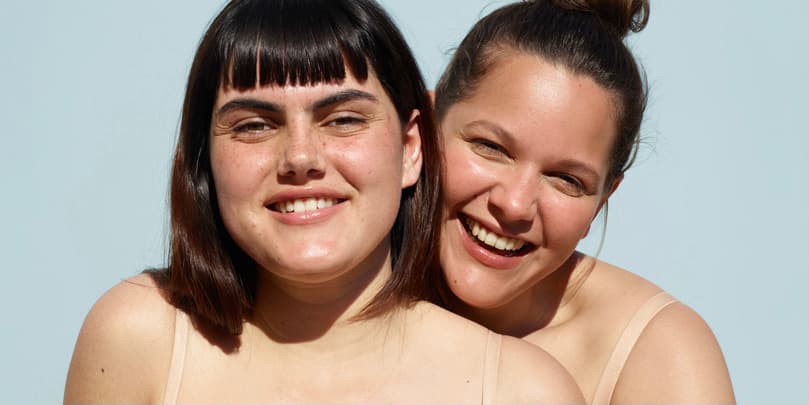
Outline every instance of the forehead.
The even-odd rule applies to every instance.
[[[500,57],[480,82],[475,92],[449,109],[445,124],[464,125],[476,120],[484,120],[493,123],[511,135],[519,144],[542,144],[541,152],[574,157],[580,155],[606,164],[616,132],[615,125],[616,113],[613,94],[588,77],[576,74],[561,66],[550,63],[538,56],[513,51]]]

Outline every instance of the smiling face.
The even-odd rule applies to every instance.
[[[501,55],[472,95],[450,107],[441,123],[441,130],[445,145],[447,175],[441,249],[441,261],[447,281],[454,294],[468,305],[478,308],[498,308],[529,292],[532,286],[562,265],[571,255],[580,239],[585,236],[599,208],[614,187],[605,188],[609,154],[615,134],[614,107],[610,93],[589,78],[571,73],[563,67],[550,64],[539,57],[515,51]]]
[[[388,254],[389,246],[388,236],[397,214],[402,189],[416,183],[420,168],[420,140],[415,117],[403,127],[390,100],[373,72],[361,83],[347,70],[346,79],[339,83],[322,83],[305,86],[267,86],[243,91],[227,88],[219,90],[211,125],[210,156],[219,209],[228,232],[238,246],[263,268],[281,279],[304,283],[324,282],[345,275],[369,257]]]

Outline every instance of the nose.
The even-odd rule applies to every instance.
[[[512,172],[510,176],[504,176],[500,178],[490,191],[488,202],[496,217],[504,223],[513,224],[521,223],[526,224],[534,220],[538,212],[539,204],[538,200],[540,184],[539,176],[534,172],[527,169],[520,172]]]
[[[283,178],[291,179],[293,182],[300,183],[314,178],[318,178],[323,176],[325,169],[325,165],[322,147],[319,137],[312,129],[304,126],[289,126],[287,133],[284,134],[284,140],[278,162],[278,174]]]

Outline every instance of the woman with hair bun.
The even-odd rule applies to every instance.
[[[440,256],[443,273],[438,303],[499,333],[523,338],[553,354],[572,374],[590,404],[625,403],[731,403],[735,401],[725,361],[715,338],[700,316],[650,282],[624,270],[576,251],[577,243],[587,235],[593,220],[620,184],[636,153],[647,91],[639,67],[622,40],[631,31],[638,32],[648,23],[649,3],[645,0],[535,0],[506,5],[478,21],[462,42],[436,88],[436,113],[444,142],[447,179],[445,184]]]
[[[388,15],[373,0],[231,0],[213,21],[199,44],[189,75],[171,181],[171,237],[168,268],[133,277],[112,288],[93,306],[82,327],[67,376],[65,403],[159,403],[458,404],[581,403],[578,387],[561,365],[541,349],[514,337],[503,337],[426,301],[426,270],[434,263],[440,214],[441,158],[429,96],[411,52]]]

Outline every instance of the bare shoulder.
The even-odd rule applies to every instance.
[[[519,339],[504,335],[502,339],[498,377],[497,398],[497,403],[519,404],[524,403],[581,404],[585,402],[581,392],[571,376],[567,371],[556,359],[539,347]]]
[[[719,345],[712,331],[702,318],[691,308],[678,302],[664,308],[651,320],[639,338],[628,359],[616,385],[613,401],[617,403],[627,402],[642,403],[703,403],[722,404],[735,403],[730,377]]]
[[[425,301],[419,301],[411,308],[410,315],[419,319],[416,321],[426,328],[425,330],[433,332],[439,330],[445,335],[451,336],[455,339],[482,339],[489,330],[477,323],[429,302]]]
[[[632,349],[617,382],[612,399],[614,403],[712,403],[716,404],[735,403],[728,371],[717,340],[708,325],[693,309],[677,301],[662,309],[648,323]],[[595,341],[610,352],[625,326],[641,307],[662,290],[653,283],[631,272],[601,261],[596,261],[595,269],[583,287],[581,296],[586,297],[582,319],[592,326]]]
[[[638,299],[644,301],[649,297],[661,291],[661,288],[650,281],[632,272],[606,262],[594,259],[594,269],[587,282],[590,289],[597,289],[605,294],[606,297],[613,298],[616,293],[624,296],[637,296]]]
[[[624,326],[648,300],[662,291],[657,285],[629,271],[599,260],[593,260],[594,266],[574,298],[571,306],[576,308],[575,318],[586,322],[585,328],[592,333],[594,342],[603,343],[610,349],[614,346],[614,342],[622,331]]]
[[[159,289],[149,275],[142,274],[121,282],[105,293],[94,305],[85,319],[75,346],[67,378],[64,403],[151,403],[159,399],[166,374],[173,343],[174,309],[163,297]]]
[[[449,357],[452,363],[463,364],[465,369],[476,369],[486,362],[491,369],[482,370],[484,377],[494,369],[497,373],[497,379],[491,382],[493,386],[483,383],[489,389],[494,388],[494,402],[506,404],[583,404],[584,400],[580,391],[573,379],[560,363],[544,350],[532,344],[517,338],[498,335],[474,322],[429,303],[421,302],[416,305],[414,313],[420,317],[420,322],[428,332],[427,339],[419,339],[419,347],[438,345],[436,352]],[[492,350],[491,342],[493,337],[500,340],[499,351],[490,352],[500,361],[489,364],[492,358],[485,360],[483,356]],[[434,338],[441,335],[441,339]]]

